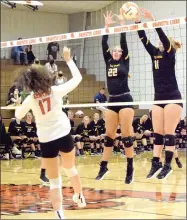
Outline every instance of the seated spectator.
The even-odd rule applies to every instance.
[[[83,156],[84,154],[84,149],[83,151],[84,143],[88,141],[89,142],[90,142],[90,138],[89,137],[91,133],[90,120],[91,119],[87,116],[85,116],[82,123],[78,125],[75,133],[75,141],[80,154],[81,155]]]
[[[15,144],[21,148],[25,148],[27,145],[27,138],[24,134],[25,129],[24,124],[25,123],[17,119],[12,119],[14,120],[10,120],[12,121],[10,122],[8,131],[13,142]]]
[[[100,89],[99,93],[96,94],[94,98],[94,102],[97,103],[106,103],[107,102],[107,98],[105,94],[105,88],[101,88],[103,89]],[[96,109],[102,111],[107,110],[105,109],[107,108],[103,107],[99,106],[101,107],[96,107]]]
[[[95,148],[94,144],[96,144],[97,152],[97,154],[101,154],[102,152],[101,147],[100,149],[101,143],[101,126],[99,122],[99,118],[100,118],[98,113],[95,113],[93,117],[93,121],[90,122],[90,126],[91,130],[89,138],[90,138],[91,144],[90,142],[91,150],[91,155],[94,155],[94,146]]]
[[[28,45],[26,46],[25,47],[25,51],[27,54],[27,58],[29,66],[30,65],[34,63],[35,57],[32,51],[32,45]]]
[[[154,139],[150,136],[152,136],[152,131],[146,129],[148,128],[146,124],[146,121],[150,118],[146,115],[144,115],[140,118],[138,118],[133,121],[133,127],[135,135],[135,138],[139,140],[141,140],[143,146],[145,151],[151,151],[151,150],[147,145],[147,138],[149,138]],[[135,146],[133,147],[137,147],[137,143],[135,140],[134,144]],[[152,139],[151,141],[153,141]]]
[[[24,124],[24,134],[27,138],[28,139],[27,144],[30,145],[30,146],[36,157],[37,157],[41,156],[40,151],[40,145],[39,143],[37,134],[37,130],[35,122],[32,121],[33,117],[32,113],[30,112],[29,111],[26,115],[26,118]]]
[[[12,159],[13,157],[11,151],[14,151],[14,153],[17,152],[15,153],[19,152],[20,153],[16,147],[14,147],[14,145],[11,139],[9,134],[7,133],[6,132],[4,124],[2,121],[2,118],[0,114],[0,145],[4,145],[5,147],[5,149],[4,154],[2,159],[7,160]]]
[[[21,96],[21,94],[18,88],[14,88],[14,89],[13,93],[10,93],[8,98],[7,105],[16,105],[16,106],[20,105],[22,101]]]
[[[61,71],[59,71],[57,76],[56,83],[55,83],[57,86],[63,84],[67,82],[67,78],[65,77],[64,76],[63,72]]]
[[[27,52],[26,54],[25,50],[23,46],[15,46],[17,47],[13,47],[11,51],[11,59],[13,59],[17,65],[23,64],[27,65],[28,63],[27,56]],[[20,40],[23,38],[18,38],[18,40]],[[22,64],[21,59],[23,59],[23,63]]]
[[[50,61],[52,59],[56,60],[57,58],[57,53],[60,55],[59,53],[60,49],[60,46],[59,45],[56,41],[54,42],[49,43],[47,47],[47,51],[46,55],[48,56],[48,60]]]
[[[53,85],[55,85],[55,83],[57,75],[58,68],[56,64],[55,65],[55,61],[56,60],[52,59],[47,63],[45,64],[45,68],[48,73],[50,76],[53,82]]]

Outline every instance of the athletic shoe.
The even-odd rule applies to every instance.
[[[18,147],[14,146],[12,149],[12,153],[17,155],[21,155],[21,151],[16,148]]]
[[[49,180],[45,175],[41,175],[40,177],[40,181],[44,184],[49,184]]]
[[[4,154],[2,159],[5,160],[9,160],[9,155],[10,154],[6,153]]]
[[[100,169],[98,174],[96,178],[94,179],[98,180],[102,180],[109,172],[110,174],[110,172],[106,166],[100,166]]]
[[[179,159],[177,160],[176,161],[176,165],[177,163],[178,168],[182,168],[182,164]]]
[[[152,164],[151,169],[149,173],[146,178],[148,179],[152,179],[153,178],[161,171],[162,167],[162,162],[157,162],[152,160]]]
[[[80,193],[78,195],[76,194],[73,195],[73,200],[76,204],[77,202],[78,207],[81,208],[85,207],[86,205],[85,199],[83,195]]]
[[[148,146],[144,146],[144,151],[149,151],[147,152],[152,151]]]
[[[133,167],[132,167],[128,165],[127,166],[127,171],[125,180],[125,184],[129,184],[133,183],[134,179],[134,171]]]
[[[156,177],[159,179],[163,179],[167,178],[167,176],[171,174],[173,171],[170,164],[169,163],[165,163],[164,166],[161,171]]]

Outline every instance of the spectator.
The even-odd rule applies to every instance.
[[[55,61],[56,60],[52,59],[50,61],[45,64],[45,67],[47,71],[51,77],[52,78],[54,78],[54,76],[56,80],[56,76],[55,74],[57,74],[58,68],[56,64],[55,65]]]
[[[60,49],[59,44],[56,42],[52,42],[48,44],[47,50],[47,54],[46,54],[48,57],[49,62],[52,58],[53,59],[56,60],[57,58],[57,51],[59,54]]]
[[[13,93],[10,93],[8,98],[7,105],[16,105],[16,106],[21,104],[22,99],[21,98],[21,94],[18,88],[14,88],[14,89]]]
[[[94,98],[94,102],[97,103],[106,103],[107,102],[107,98],[105,94],[105,88],[101,88],[103,89],[100,89],[99,93],[96,94]],[[101,107],[96,107],[96,109],[102,111],[107,110],[105,109],[107,108],[103,107],[99,106]]]
[[[34,63],[35,57],[32,51],[32,45],[29,45],[25,46],[25,51],[27,54],[28,65],[29,63],[30,65]]]
[[[67,78],[65,77],[64,76],[63,72],[61,71],[59,71],[58,74],[56,81],[56,84],[57,86],[65,83],[66,81],[67,83]]]
[[[19,65],[21,64],[21,60],[23,59],[23,64],[27,65],[28,64],[27,55],[23,46],[15,46],[17,47],[13,47],[11,53],[11,57],[14,61],[15,59],[16,64]],[[20,40],[23,38],[18,38],[18,40]]]
[[[27,144],[30,145],[30,146],[36,157],[40,156],[40,147],[37,134],[37,130],[35,122],[32,121],[33,117],[32,113],[30,112],[29,111],[26,115],[26,118],[24,124],[24,134],[27,138],[28,140]]]

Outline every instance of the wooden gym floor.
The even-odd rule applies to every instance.
[[[71,199],[73,194],[66,177],[62,172],[65,215],[67,219],[186,219],[186,152],[179,152],[180,158],[183,164],[183,168],[179,169],[176,165],[174,159],[172,164],[173,172],[166,180],[161,181],[156,179],[148,180],[145,177],[149,170],[152,153],[143,153],[135,158],[135,180],[133,184],[129,185],[124,185],[124,178],[126,170],[126,158],[113,155],[110,160],[109,165],[110,173],[103,181],[94,181],[97,174],[101,157],[97,156],[92,157],[90,156],[76,158],[77,167],[81,177],[85,195],[87,202],[87,208],[82,210],[77,208],[73,203]],[[44,186],[40,186],[39,176],[40,172],[40,160],[36,159],[1,161],[1,219],[55,219],[48,196],[48,187]]]

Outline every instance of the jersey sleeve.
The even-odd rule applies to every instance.
[[[24,101],[21,106],[18,107],[15,112],[15,117],[18,119],[22,119],[31,108],[31,95],[29,95]]]
[[[172,51],[172,46],[170,41],[166,35],[165,34],[163,30],[161,29],[163,28],[156,28],[156,32],[158,33],[159,38],[162,43],[164,48],[167,52],[167,53],[171,53],[173,50]]]
[[[67,82],[58,86],[54,86],[52,87],[54,92],[57,96],[62,97],[66,95],[70,92],[74,90],[80,83],[82,79],[82,76],[79,70],[73,61],[74,60],[70,60],[67,64],[70,70],[72,75],[72,79],[71,79]]]
[[[79,124],[76,129],[75,133],[78,135],[81,135],[82,131],[81,126],[81,124]]]
[[[139,37],[148,53],[151,55],[149,56],[154,56],[157,52],[157,48],[151,44],[151,43],[147,37],[145,31],[143,30],[139,30],[138,33]]]
[[[108,44],[108,35],[104,35],[102,38],[102,46],[103,54],[105,62],[105,63],[109,63],[108,62],[112,57],[110,53],[110,50]]]
[[[127,43],[126,38],[126,33],[121,33],[120,43],[121,47],[122,51],[123,49],[122,56],[125,60],[127,60],[129,59],[129,55]]]

